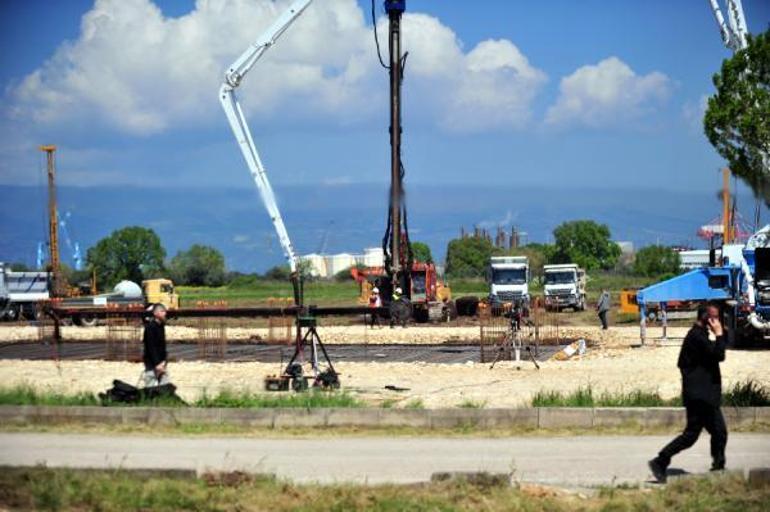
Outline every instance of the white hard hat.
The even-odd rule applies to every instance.
[[[375,286],[372,290],[373,293],[379,293],[379,289],[376,287]]]
[[[403,293],[403,291],[401,287],[397,287],[395,290],[395,294],[396,293],[400,294]]]

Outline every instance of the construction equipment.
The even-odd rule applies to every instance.
[[[410,288],[403,291],[410,297],[412,316],[417,322],[444,321],[456,318],[457,312],[452,297],[451,288],[439,277],[434,263],[415,262],[411,265]],[[375,286],[379,287],[387,278],[385,267],[371,267],[363,268],[351,267],[350,272],[359,287],[359,303],[368,305],[372,290]]]
[[[242,110],[235,93],[245,77],[263,55],[304,11],[313,0],[295,0],[285,12],[246,50],[234,61],[225,74],[224,79],[219,91],[219,99],[266,208],[270,217],[290,268],[295,304],[302,305],[302,296],[300,278],[298,270],[298,257],[293,247],[275,198],[274,193],[261,160]]]
[[[315,329],[315,319],[303,309],[303,300],[302,281],[299,272],[299,259],[293,247],[275,198],[273,190],[255,145],[244,115],[235,93],[245,77],[262,56],[307,8],[313,0],[295,0],[284,13],[275,20],[262,35],[239,56],[226,72],[219,93],[219,99],[275,229],[290,269],[295,304],[298,308],[297,312],[295,352],[280,378],[298,381],[305,378],[296,374],[295,361],[302,360],[305,347],[309,342],[311,350],[310,360],[317,385],[334,386],[339,384],[337,374]],[[324,373],[319,368],[319,348],[323,352],[328,368]],[[303,328],[308,329],[303,337]]]
[[[389,70],[390,103],[390,124],[389,128],[391,152],[390,185],[388,219],[382,245],[385,258],[385,271],[387,278],[380,280],[379,285],[385,305],[389,305],[395,289],[400,288],[404,290],[406,299],[411,300],[412,287],[411,283],[413,256],[409,238],[407,215],[403,182],[405,172],[401,156],[402,127],[401,108],[401,90],[404,66],[408,53],[402,56],[401,41],[401,19],[406,7],[406,0],[384,0],[384,7],[389,19],[389,30],[388,37],[389,59],[387,66],[379,54],[380,49],[377,37],[376,20],[373,20],[378,56],[382,65]],[[374,18],[374,6],[371,12]]]
[[[576,311],[582,311],[586,309],[586,272],[575,264],[555,264],[543,266],[545,304],[546,310],[560,311],[564,308],[572,308]]]

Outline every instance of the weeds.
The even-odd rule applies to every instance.
[[[650,392],[638,390],[614,393],[605,392],[597,395],[589,384],[588,386],[577,389],[569,393],[565,394],[559,391],[540,391],[532,398],[532,407],[656,407],[677,406],[681,405],[681,400],[677,398],[673,399],[664,399],[656,392]]]
[[[547,490],[477,485],[470,482],[448,482],[413,485],[356,486],[351,484],[317,485],[297,485],[267,478],[187,479],[164,477],[148,478],[121,471],[56,470],[41,468],[5,468],[0,474],[0,508],[9,509],[125,511],[130,510],[240,510],[303,511],[340,510],[350,511],[375,510],[384,512],[405,510],[426,511],[451,511],[483,509],[492,512],[515,510],[565,512],[575,510],[595,511],[604,510],[660,512],[674,510],[731,510],[743,512],[763,510],[770,499],[770,487],[752,488],[739,476],[726,476],[722,478],[688,478],[654,490],[617,487],[601,489],[595,496],[578,498],[574,494]]]
[[[487,403],[486,401],[476,401],[469,399],[464,400],[466,401],[461,402],[458,406],[459,408],[476,409],[482,409],[486,407]]]
[[[565,394],[559,391],[549,391],[541,390],[532,398],[532,407],[669,407],[682,405],[681,398],[663,399],[658,392],[652,392],[639,390],[612,393],[606,392],[597,395],[589,385]],[[737,407],[757,407],[770,406],[770,391],[761,384],[751,380],[735,383],[735,384],[723,394],[723,405]]]
[[[750,379],[743,382],[736,382],[727,392],[723,393],[723,405],[737,407],[759,407],[770,406],[770,390]]]

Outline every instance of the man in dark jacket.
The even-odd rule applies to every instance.
[[[143,358],[145,370],[143,375],[145,386],[149,387],[161,385],[168,383],[167,361],[167,356],[165,330],[166,308],[163,304],[158,303],[151,307],[153,317],[146,322],[143,337],[143,341],[144,353]]]
[[[712,471],[722,470],[725,466],[725,449],[727,441],[727,428],[720,408],[722,391],[719,363],[724,360],[727,340],[719,318],[719,308],[713,304],[699,306],[697,321],[685,337],[677,363],[682,375],[682,395],[686,413],[687,422],[684,432],[663,448],[655,459],[649,461],[649,466],[658,481],[666,481],[666,470],[674,455],[692,446],[697,440],[704,427],[711,436]]]

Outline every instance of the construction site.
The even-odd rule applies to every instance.
[[[378,23],[372,2],[372,53],[384,69],[380,87],[388,93],[388,169],[379,170],[388,180],[388,194],[380,206],[382,233],[372,233],[363,253],[326,254],[330,225],[317,252],[301,255],[291,240],[297,219],[284,221],[282,205],[303,198],[277,197],[261,157],[274,150],[268,145],[258,147],[237,94],[244,80],[257,80],[261,65],[271,68],[298,20],[315,7],[313,0],[270,3],[276,13],[257,38],[225,69],[218,100],[259,195],[253,214],[268,216],[287,269],[285,279],[273,278],[276,294],[249,295],[217,286],[182,285],[160,270],[137,279],[125,273],[113,283],[99,283],[91,249],[85,254],[69,234],[70,214],[63,212],[57,195],[68,148],[46,140],[35,150],[45,158],[47,241],[39,243],[36,267],[20,270],[0,262],[0,387],[4,393],[59,398],[0,403],[0,443],[9,456],[0,458],[2,465],[29,466],[27,459],[13,450],[15,437],[50,428],[66,437],[70,427],[88,432],[103,420],[68,420],[62,397],[70,397],[84,418],[98,418],[87,409],[126,407],[118,423],[149,437],[155,425],[172,430],[161,435],[184,435],[185,416],[172,408],[239,396],[274,402],[270,426],[255,435],[314,438],[313,406],[282,405],[329,398],[323,425],[332,423],[338,396],[362,409],[378,409],[378,418],[341,420],[342,431],[326,428],[325,436],[345,438],[349,429],[383,435],[383,428],[412,429],[419,415],[461,409],[464,420],[448,423],[452,435],[486,436],[498,427],[519,436],[518,416],[536,410],[535,435],[602,436],[598,420],[616,413],[600,409],[620,406],[625,411],[610,421],[618,436],[666,434],[683,426],[682,377],[677,367],[683,341],[706,304],[717,308],[728,351],[721,366],[721,386],[729,398],[738,431],[732,467],[746,474],[760,466],[761,484],[746,476],[752,499],[766,499],[769,487],[770,368],[770,225],[762,226],[767,202],[758,194],[752,220],[744,220],[737,206],[737,177],[725,166],[719,177],[719,213],[690,230],[700,246],[666,248],[675,260],[675,270],[629,276],[616,268],[634,268],[632,242],[609,241],[616,269],[590,268],[590,259],[573,259],[555,249],[544,249],[527,230],[527,212],[507,224],[462,226],[454,243],[487,247],[482,275],[471,275],[456,262],[426,256],[412,239],[409,183],[402,149],[410,135],[402,125],[410,80],[404,78],[410,49],[404,47],[407,1],[385,0]],[[544,468],[525,461],[524,476],[504,471],[490,451],[485,464],[468,458],[434,463],[426,447],[413,473],[389,474],[386,459],[378,467],[338,472],[339,481],[399,483],[424,482],[426,472],[448,471],[446,478],[475,481],[471,471],[508,475],[506,479],[585,493],[593,500],[600,487],[620,482],[640,489],[650,483],[643,457],[639,468],[591,469],[581,477],[577,468],[591,458],[591,450],[568,455],[574,476],[553,460]],[[735,55],[747,48],[747,27],[740,0],[728,0],[725,8],[711,0],[710,5],[725,45]],[[267,458],[267,470],[293,482],[337,482],[334,466],[301,470],[302,462]],[[163,324],[163,371],[147,364],[148,325]],[[145,467],[134,452],[125,467],[158,470],[194,469],[200,477],[202,460],[191,456],[178,466],[154,460]],[[73,462],[78,456],[41,453],[36,454],[53,467],[93,467],[116,462]],[[260,473],[236,454],[233,463],[205,462],[213,472]],[[145,425],[131,427],[131,407],[166,411]],[[259,425],[259,407],[245,407],[240,427]],[[486,409],[508,415],[491,429],[481,427]],[[543,427],[544,409],[554,406],[565,422]],[[439,420],[414,435],[447,436]],[[700,446],[693,473],[702,471],[708,449]],[[671,410],[674,420],[653,420],[656,408]],[[581,407],[591,408],[590,426],[577,419]],[[62,252],[72,254],[72,270],[62,263]],[[277,421],[284,413],[289,427],[283,435]],[[226,429],[225,413],[221,411],[216,428]],[[340,295],[322,295],[331,282]],[[21,441],[37,448],[48,441]],[[154,371],[155,384],[141,384]],[[751,501],[745,510],[761,510]],[[360,503],[348,509],[369,509]]]

